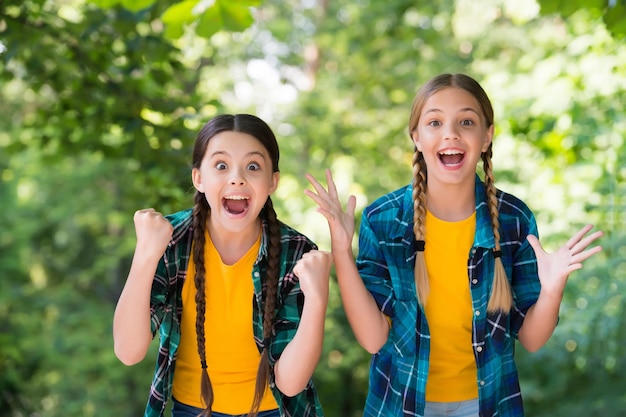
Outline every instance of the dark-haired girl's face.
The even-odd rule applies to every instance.
[[[272,163],[268,152],[259,140],[249,134],[232,131],[226,131],[218,134],[210,139],[200,167],[192,169],[192,178],[195,188],[204,194],[211,209],[210,223],[213,228],[230,232],[239,232],[252,229],[258,231],[259,221],[259,214],[268,198],[276,189],[279,178],[279,172],[272,172]]]

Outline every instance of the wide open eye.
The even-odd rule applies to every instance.
[[[253,162],[248,164],[247,169],[252,171],[256,171],[261,169],[260,165],[257,163]]]
[[[227,167],[226,163],[222,162],[218,162],[217,164],[216,162],[215,168],[218,170],[223,170],[227,169]]]

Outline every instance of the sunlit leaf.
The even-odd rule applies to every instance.
[[[617,36],[622,37],[626,36],[626,5],[623,3],[618,3],[611,7],[610,7],[604,16],[604,20],[609,30],[612,34]]]
[[[186,0],[172,5],[165,10],[161,16],[162,21],[167,25],[181,25],[185,23],[189,23],[193,21],[194,17],[192,12],[197,3],[197,0]]]
[[[222,7],[222,15],[224,28],[231,31],[243,31],[251,25],[253,24],[254,20],[249,7],[227,0],[218,1]]]
[[[92,3],[96,5],[101,8],[108,9],[113,7],[122,2],[122,0],[88,0]]]
[[[136,12],[147,8],[153,5],[156,1],[157,0],[121,0],[121,2],[122,6],[131,11]]]
[[[207,38],[209,38],[213,35],[221,30],[223,26],[222,14],[220,11],[221,5],[217,2],[211,7],[207,8],[200,18],[196,27],[196,33],[200,36]]]

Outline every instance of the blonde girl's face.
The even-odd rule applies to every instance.
[[[200,167],[192,169],[192,178],[195,188],[204,194],[211,209],[210,221],[213,227],[218,227],[231,232],[235,232],[258,228],[259,221],[258,217],[267,199],[276,189],[279,179],[279,172],[272,172],[272,163],[269,153],[259,140],[249,134],[232,131],[226,131],[218,134],[210,139]]]
[[[477,165],[482,153],[486,151],[491,143],[493,135],[493,125],[487,126],[486,119],[476,98],[469,92],[463,89],[455,87],[447,87],[440,90],[427,99],[421,111],[417,127],[410,133],[416,147],[423,155],[427,167],[429,187],[436,184],[446,185],[473,183]]]

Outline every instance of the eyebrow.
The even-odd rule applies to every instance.
[[[264,154],[260,151],[253,151],[243,155],[247,157],[255,156],[259,156],[264,159],[266,159]],[[220,155],[225,155],[230,156],[229,152],[219,150],[214,152],[210,155],[212,157]]]
[[[477,116],[481,116],[480,113],[473,108],[469,107],[466,107],[461,109],[456,113],[460,113],[468,111],[475,113]],[[432,108],[434,109],[430,109],[425,112],[424,115],[434,112],[442,113],[444,111],[438,108]]]

